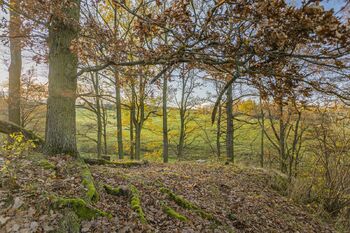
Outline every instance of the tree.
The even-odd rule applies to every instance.
[[[10,18],[9,31],[10,43],[11,63],[9,69],[9,87],[8,110],[8,120],[18,125],[21,125],[21,111],[20,107],[21,91],[20,93],[21,85],[21,71],[22,67],[21,44],[21,20],[20,15],[18,12],[20,8],[21,0],[11,0],[9,4],[15,9],[10,11]]]
[[[77,81],[78,57],[71,51],[72,41],[77,39],[79,29],[80,7],[80,0],[69,0],[64,2],[55,0],[51,4],[55,5],[49,28],[48,46],[49,48],[49,79],[47,107],[46,130],[44,153],[51,155],[64,153],[75,156],[78,154],[76,142],[76,117],[75,108]]]

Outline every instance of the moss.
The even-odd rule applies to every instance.
[[[40,160],[38,164],[40,165],[38,166],[40,166],[47,170],[55,169],[57,167],[52,163],[47,160],[47,159],[44,159]]]
[[[173,209],[165,204],[166,203],[161,203],[161,205],[163,209],[163,210],[167,215],[171,217],[185,222],[189,220],[184,216],[177,212]]]
[[[106,165],[114,167],[125,167],[125,168],[137,166],[147,165],[148,163],[149,162],[145,160],[141,161],[128,160],[126,161],[111,161],[103,159],[98,159],[84,158],[84,161],[89,164],[94,165]]]
[[[70,210],[71,209],[66,209],[63,214],[63,216],[59,223],[59,225],[56,231],[53,232],[58,233],[64,233],[68,232],[73,233],[79,233],[80,231],[81,223],[80,225],[80,220],[76,213],[75,212]]]
[[[177,195],[169,189],[163,187],[159,190],[163,193],[167,194],[169,198],[175,202],[175,203],[184,208],[187,209],[191,210],[203,218],[213,221],[219,224],[221,223],[211,214],[206,212],[199,207],[193,203],[192,203],[181,196],[179,195]]]
[[[143,210],[141,204],[140,194],[136,187],[132,185],[130,185],[131,197],[131,207],[137,214],[139,218],[142,223],[147,223],[147,219],[146,218]]]
[[[95,187],[93,178],[89,168],[82,160],[81,162],[81,169],[82,183],[87,189],[86,196],[86,200],[95,202],[98,201],[99,197],[98,193]]]
[[[106,192],[111,195],[118,196],[128,196],[130,192],[129,188],[126,186],[120,186],[116,188],[114,188],[111,186],[106,184],[103,186]]]
[[[100,216],[112,217],[110,214],[100,210],[88,205],[83,199],[77,198],[70,198],[52,197],[52,200],[55,208],[72,208],[72,209],[79,218],[85,220],[90,220]]]

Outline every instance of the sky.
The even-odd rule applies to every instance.
[[[43,82],[47,82],[48,69],[46,64],[36,65],[30,58],[30,54],[27,52],[23,52],[23,66],[22,73],[25,73],[29,69],[34,66],[37,75],[39,80]],[[9,55],[9,49],[7,45],[0,44],[0,91],[7,83],[8,77]],[[329,0],[327,1],[323,1],[323,6],[324,4],[325,9],[329,9],[333,8],[337,12],[340,8],[344,2],[344,0]],[[208,92],[212,92],[212,88],[210,85],[197,91],[197,95],[204,96]],[[289,3],[297,6],[300,5],[301,0],[287,0]],[[4,17],[9,17],[3,14],[0,10],[0,19]]]

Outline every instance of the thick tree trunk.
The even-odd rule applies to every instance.
[[[166,163],[168,162],[168,131],[167,112],[167,94],[168,90],[167,75],[164,75],[163,78],[163,107],[162,105],[163,113],[163,162]]]
[[[232,86],[231,84],[227,90],[226,112],[227,116],[227,120],[226,139],[226,148],[227,160],[230,162],[234,162],[233,140],[233,135],[234,131],[233,126],[233,103],[232,90]]]
[[[119,75],[117,71],[115,71],[115,82],[116,100],[116,108],[117,126],[117,133],[118,151],[118,157],[119,159],[123,159],[124,157],[123,145],[122,126],[122,122],[121,103],[120,84]]]
[[[76,143],[76,117],[75,106],[77,82],[78,57],[70,51],[71,42],[77,37],[78,33],[77,23],[79,22],[80,12],[80,0],[69,0],[65,2],[55,2],[51,4],[59,4],[61,10],[64,16],[53,14],[51,20],[51,24],[49,28],[49,37],[48,41],[49,49],[49,94],[47,102],[46,133],[46,141],[44,149],[44,153],[51,155],[64,153],[69,154],[74,156],[78,154]]]
[[[10,38],[10,47],[11,61],[9,69],[9,87],[8,110],[8,117],[9,121],[14,123],[21,126],[21,118],[20,103],[21,95],[20,91],[21,81],[21,70],[22,66],[21,47],[21,34],[20,30],[21,22],[20,15],[11,9],[10,14],[9,34]],[[19,9],[21,0],[11,0],[10,5],[15,9]]]

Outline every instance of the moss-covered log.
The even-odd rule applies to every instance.
[[[130,184],[131,198],[131,207],[137,214],[139,218],[142,223],[147,223],[147,219],[146,218],[143,210],[141,204],[140,194],[138,190],[135,186],[131,185]]]
[[[84,160],[87,164],[94,165],[104,165],[114,167],[126,167],[126,168],[130,167],[134,167],[146,165],[148,164],[148,161],[145,160],[141,161],[110,161],[103,159],[97,159],[85,158]]]
[[[175,203],[184,208],[187,209],[191,210],[203,218],[213,221],[218,224],[220,224],[220,223],[212,214],[208,213],[195,204],[187,200],[183,197],[179,195],[176,194],[169,189],[163,187],[159,190],[163,193],[167,194],[169,198],[175,202]]]
[[[161,202],[161,205],[163,210],[167,215],[171,217],[185,222],[189,220],[183,215],[179,213],[172,208],[168,206],[163,202]]]
[[[112,217],[111,216],[110,214],[95,208],[91,206],[82,199],[78,198],[65,198],[53,196],[51,198],[53,205],[54,208],[71,208],[80,219],[85,220],[90,220],[100,216]]]

